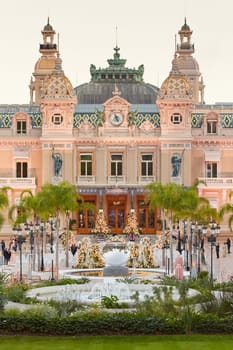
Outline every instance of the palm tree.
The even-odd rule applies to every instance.
[[[0,208],[1,212],[5,207],[7,207],[9,202],[8,201],[7,190],[10,188],[6,187],[4,187],[0,189]],[[0,211],[0,228],[1,228],[4,222],[4,216]]]
[[[231,200],[233,195],[233,191],[230,191],[229,194],[229,203],[225,203],[220,209],[219,212],[219,216],[222,220],[227,213],[228,216],[228,226],[231,232],[233,231],[232,227],[233,217],[233,203],[231,203]]]
[[[26,222],[31,217],[33,222],[36,222],[38,218],[40,208],[38,207],[38,203],[36,195],[33,195],[32,191],[28,189],[24,190],[20,193],[20,200],[19,204],[15,204],[10,207],[8,215],[9,218],[15,226]]]
[[[68,222],[70,215],[70,213],[79,208],[81,209],[83,206],[83,199],[77,193],[76,186],[71,184],[67,181],[63,181],[55,185],[47,183],[42,186],[41,191],[37,194],[38,206],[39,206],[41,215],[45,218],[48,218],[50,215],[56,217],[56,237],[55,242],[56,252],[55,250],[56,271],[55,278],[58,279],[59,275],[59,235],[60,223],[62,215],[65,215],[67,228],[68,230]]]
[[[29,218],[31,222],[31,228],[35,226],[38,222],[38,221],[42,214],[40,212],[39,202],[37,198],[37,194],[34,195],[31,190],[27,189],[21,192],[20,196],[20,200],[19,204],[15,204],[10,207],[8,215],[9,218],[15,227],[16,226],[26,223]],[[33,265],[33,270],[35,270],[35,258],[36,256],[35,254],[37,250],[37,260],[38,272],[40,269],[40,251],[39,247],[40,233],[38,228],[33,232],[32,228],[30,231],[30,236],[31,250]],[[34,250],[33,248],[34,245]]]
[[[171,250],[170,248],[171,260],[171,272],[173,272],[173,260],[172,237],[173,225],[174,219],[178,217],[185,216],[190,217],[191,213],[194,213],[197,207],[199,202],[199,198],[196,191],[194,187],[186,188],[180,185],[173,183],[168,183],[163,185],[159,182],[153,182],[146,186],[148,193],[147,197],[150,202],[150,207],[153,211],[157,207],[161,209],[162,220],[163,224],[163,238],[165,235],[165,230],[164,225],[165,219],[169,224],[170,240]],[[164,237],[162,242],[164,243]]]

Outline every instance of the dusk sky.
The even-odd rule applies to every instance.
[[[205,85],[205,103],[226,102],[233,102],[233,23],[232,19],[233,7],[232,0],[139,0],[68,0],[64,1],[52,0],[42,0],[38,1],[26,0],[0,0],[1,7],[0,36],[1,47],[0,68],[0,104],[23,103],[29,103],[29,83],[36,62],[40,56],[39,51],[39,45],[42,41],[41,31],[46,23],[49,15],[51,25],[59,36],[61,58],[63,62],[63,70],[74,86],[90,81],[90,64],[100,67],[107,67],[107,60],[113,56],[113,49],[116,44],[116,26],[117,28],[117,42],[120,49],[121,57],[127,59],[126,66],[132,68],[144,64],[144,81],[160,87],[163,81],[169,74],[175,46],[175,36],[183,25],[185,16],[189,26],[193,30],[192,41],[195,46],[195,57],[199,64]]]

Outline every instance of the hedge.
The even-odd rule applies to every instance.
[[[187,330],[185,323],[182,319],[163,318],[152,315],[151,316],[134,313],[129,313],[125,312],[121,313],[78,313],[72,316],[64,318],[47,318],[43,316],[34,317],[25,315],[12,316],[4,314],[0,315],[0,334],[16,334],[71,335],[115,335],[146,334],[150,335],[163,334],[183,334],[188,332],[199,333],[210,333],[214,334],[218,333],[233,334],[233,317],[225,318],[219,318],[213,315],[192,315],[191,328]]]

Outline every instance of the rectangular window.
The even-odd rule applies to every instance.
[[[16,177],[19,178],[27,178],[28,176],[28,163],[26,162],[17,162],[16,165]]]
[[[78,227],[81,228],[93,228],[95,225],[95,213],[94,209],[88,209],[89,208],[81,210],[80,210],[78,214]],[[89,201],[88,199],[88,203],[89,203],[94,206],[96,206],[96,202],[94,201]]]
[[[153,174],[153,155],[151,154],[142,154],[141,157],[141,176],[152,176]]]
[[[210,134],[216,134],[217,132],[217,121],[209,120],[207,122],[207,133]]]
[[[17,123],[17,134],[26,134],[27,130],[27,125],[26,121],[18,120]]]
[[[122,176],[123,174],[123,169],[122,154],[112,154],[111,157],[111,176]]]
[[[208,162],[206,165],[206,177],[209,178],[217,178],[217,163],[212,162]]]
[[[81,167],[80,174],[82,176],[91,176],[92,174],[92,154],[80,154],[80,169]]]
[[[139,200],[138,203],[138,219],[139,227],[147,229],[154,229],[155,227],[155,212],[150,210],[149,206],[148,202],[147,204],[144,200]]]

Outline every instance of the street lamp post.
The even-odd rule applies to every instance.
[[[215,245],[216,240],[216,236],[220,233],[220,226],[213,222],[213,223],[210,224],[210,233],[211,233],[208,239],[208,241],[210,244],[211,251],[210,262],[210,280],[213,281],[213,248]]]
[[[37,231],[39,231],[41,235],[41,254],[40,271],[42,271],[43,273],[44,269],[44,228],[45,224],[43,220],[39,221],[41,222],[37,222],[35,226]]]
[[[22,268],[22,245],[25,241],[25,237],[22,236],[22,228],[19,226],[15,227],[14,226],[13,231],[14,235],[17,237],[17,241],[20,255],[20,268],[19,279],[21,283],[23,279]]]
[[[202,225],[198,223],[197,226],[198,231],[197,234],[198,234],[197,241],[197,247],[198,249],[197,254],[198,252],[197,261],[197,270],[199,274],[201,270],[201,249],[200,245],[201,241],[202,227]]]
[[[186,269],[186,271],[189,271],[190,270],[189,263],[189,256],[188,252],[189,253],[186,245],[188,241],[187,228],[187,223],[188,222],[184,221],[184,232],[182,241],[183,241],[184,258],[184,262]]]
[[[178,240],[177,245],[177,249],[176,250],[181,254],[183,250],[181,246],[181,240],[182,242],[180,234],[180,229],[178,225],[177,227],[177,238]]]
[[[191,255],[195,256],[196,261],[195,264],[197,264],[197,272],[199,273],[201,270],[201,237],[202,235],[206,235],[207,231],[207,230],[206,226],[205,226],[200,223],[191,223],[191,238],[193,254]],[[194,265],[194,259],[192,256],[192,265]]]
[[[34,233],[32,221],[29,226],[29,224],[30,223],[26,222],[24,224],[24,229],[27,235],[28,236],[29,236],[30,249],[29,260],[29,265],[28,278],[31,279],[32,277],[32,272],[35,268],[34,259]]]
[[[165,251],[165,274],[169,275],[170,273],[170,259],[168,257],[167,251],[170,247],[170,244],[166,242],[162,245],[164,246],[162,247]]]
[[[191,222],[191,227],[190,244],[190,258],[191,276],[196,276],[196,259],[194,259],[194,257],[196,258],[196,253],[195,238],[197,237],[194,237],[195,231],[195,223],[193,222]]]
[[[54,248],[54,221],[52,217],[50,217],[48,221],[48,222],[50,225],[50,251],[52,255],[51,266],[51,281],[54,281],[55,280],[54,275],[54,262],[53,258]]]

